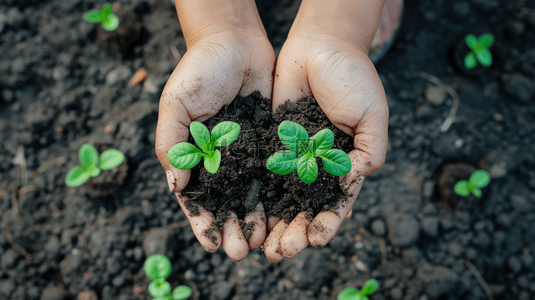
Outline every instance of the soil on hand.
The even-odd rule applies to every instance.
[[[196,203],[213,213],[216,217],[216,225],[220,228],[231,212],[235,212],[239,219],[243,219],[246,213],[254,210],[260,201],[264,206],[267,216],[277,216],[289,224],[300,211],[305,211],[312,217],[324,210],[331,208],[339,202],[347,199],[340,188],[339,178],[328,173],[323,168],[319,158],[317,159],[319,170],[317,179],[311,184],[306,184],[300,179],[295,171],[287,175],[282,175],[269,171],[266,166],[267,159],[275,152],[287,149],[278,138],[278,125],[284,120],[289,120],[300,124],[305,127],[310,137],[323,128],[330,128],[334,133],[336,139],[332,149],[341,149],[347,153],[352,150],[352,138],[338,129],[332,124],[313,98],[302,99],[296,103],[286,102],[275,114],[271,114],[271,100],[263,99],[258,92],[246,98],[237,97],[232,103],[220,110],[218,114],[204,123],[210,130],[221,121],[233,121],[241,124],[241,132],[237,140],[229,146],[220,149],[222,153],[221,166],[216,174],[210,174],[203,168],[202,163],[192,169],[190,183],[182,193]],[[189,203],[187,207],[193,215],[197,213],[196,206]],[[247,238],[251,225],[242,223]],[[194,143],[192,136],[189,142]]]

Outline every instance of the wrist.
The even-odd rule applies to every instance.
[[[317,0],[303,0],[288,37],[297,36],[315,39],[332,39],[341,40],[353,44],[367,54],[378,25],[384,1],[385,0],[335,0],[331,1]]]
[[[251,37],[267,37],[258,13],[254,0],[175,0],[177,13],[183,34],[188,48],[200,40],[208,36],[217,34],[226,33]]]

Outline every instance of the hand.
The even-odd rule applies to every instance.
[[[348,154],[352,162],[352,167],[350,173],[340,178],[341,188],[348,197],[348,202],[340,202],[335,208],[319,213],[312,221],[303,211],[289,224],[271,217],[268,223],[269,234],[264,245],[265,256],[272,262],[279,262],[285,257],[293,257],[310,244],[316,247],[323,247],[332,239],[339,228],[345,216],[349,214],[361,188],[364,178],[380,168],[384,163],[387,147],[388,109],[384,89],[375,68],[367,55],[367,49],[340,39],[296,33],[290,36],[282,47],[277,63],[273,94],[273,106],[274,110],[288,99],[294,102],[305,97],[314,96],[322,109],[335,126],[354,138],[355,149]]]
[[[266,232],[265,218],[262,204],[257,205],[257,210],[245,216],[245,222],[254,221],[256,225],[247,241],[234,213],[225,223],[222,232],[211,230],[214,215],[199,206],[200,215],[192,216],[183,203],[189,199],[180,194],[189,181],[190,171],[179,170],[171,166],[167,158],[167,151],[174,145],[188,140],[190,122],[195,121],[201,122],[213,116],[225,105],[231,102],[237,95],[246,96],[257,90],[265,97],[271,97],[273,79],[272,75],[275,59],[274,51],[265,34],[251,35],[243,35],[230,32],[219,32],[200,38],[196,37],[195,42],[188,45],[188,49],[170,77],[161,95],[155,145],[156,154],[166,173],[170,189],[176,196],[191,225],[193,232],[206,251],[214,252],[221,246],[233,261],[241,261],[247,256],[249,249],[256,249],[264,243]]]

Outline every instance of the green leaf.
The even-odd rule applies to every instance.
[[[90,177],[89,174],[87,174],[82,166],[76,166],[69,170],[69,171],[66,176],[65,181],[66,185],[70,187],[74,187],[79,186],[86,182]]]
[[[470,190],[469,190],[467,185],[468,181],[464,180],[461,180],[455,184],[454,189],[455,193],[459,194],[458,195],[466,197],[467,196],[470,194]]]
[[[309,150],[313,155],[320,155],[328,151],[332,148],[334,141],[334,136],[333,132],[329,129],[324,129],[316,133],[311,139],[310,137]]]
[[[350,287],[346,288],[341,291],[340,292],[337,297],[337,300],[354,300],[359,294],[357,289],[353,287]]]
[[[100,155],[99,162],[99,168],[102,170],[107,170],[112,169],[117,167],[123,162],[125,158],[124,154],[120,151],[116,149],[110,149],[105,151]]]
[[[207,146],[213,142],[211,142],[209,130],[207,128],[204,124],[199,122],[193,121],[190,125],[190,132],[196,143],[206,154],[210,155],[212,150]]]
[[[470,176],[469,180],[475,187],[482,188],[486,187],[489,184],[490,180],[490,175],[487,171],[483,170],[477,170]]]
[[[472,194],[473,192],[474,196],[479,197],[481,197],[482,192],[481,191],[479,188],[475,187],[472,190]]]
[[[182,300],[186,299],[192,295],[192,289],[189,287],[185,285],[180,285],[175,288],[172,295],[174,299],[175,300]]]
[[[378,283],[377,280],[372,278],[372,279],[367,280],[361,290],[360,293],[364,295],[372,295],[376,291],[378,287]]]
[[[85,13],[84,12],[83,18],[85,21],[93,23],[97,23],[101,22],[101,20],[100,15],[101,15],[100,11],[96,10],[92,10]]]
[[[230,121],[225,121],[218,124],[213,128],[211,133],[212,135],[212,140],[215,147],[223,147],[229,145],[236,140],[241,131],[241,127],[238,123]]]
[[[101,10],[101,16],[102,20],[103,20],[109,16],[113,14],[112,6],[108,3],[104,4]]]
[[[474,53],[471,52],[467,54],[464,60],[464,64],[467,69],[473,69],[476,65],[477,64]]]
[[[487,49],[481,49],[481,50],[476,52],[475,55],[477,59],[482,65],[487,67],[491,65],[492,63],[492,56],[489,50]]]
[[[113,14],[109,16],[102,21],[102,26],[104,30],[109,31],[113,31],[117,29],[119,25],[119,17],[114,14]]]
[[[156,280],[151,282],[148,287],[148,291],[151,296],[155,298],[164,297],[170,294],[171,289],[171,285],[166,281],[162,279],[158,279]]]
[[[491,34],[490,34],[486,33],[488,34],[483,34],[479,37],[478,42],[478,43],[487,48],[491,47],[493,45],[494,41],[494,36]]]
[[[182,142],[177,144],[170,148],[167,154],[167,157],[170,163],[176,168],[183,170],[188,170],[194,167],[200,162],[201,158],[204,154],[196,147],[190,143]]]
[[[85,168],[85,171],[89,176],[94,177],[98,177],[96,176],[100,175],[101,171],[97,166],[96,164],[91,164],[90,166],[84,167],[82,168]]]
[[[298,161],[300,157],[294,152],[287,150],[279,151],[270,156],[267,161],[267,168],[271,171],[278,174],[282,175],[286,175],[296,170]]]
[[[98,156],[98,152],[96,148],[92,145],[88,143],[82,145],[79,151],[79,159],[82,165],[83,166],[87,167],[91,165],[92,164],[98,164],[99,161]]]
[[[465,37],[465,41],[467,45],[470,49],[475,50],[478,44],[478,40],[477,40],[476,36],[472,35],[473,34],[469,34]]]
[[[155,254],[150,256],[145,260],[144,265],[144,272],[148,278],[154,281],[158,279],[162,279],[164,280],[170,275],[171,271],[171,263],[168,257],[164,255],[160,254]]]
[[[312,183],[316,180],[318,173],[318,166],[315,157],[309,157],[305,155],[302,155],[298,161],[297,166],[297,173],[300,179],[307,184],[311,184]]]
[[[348,174],[351,169],[351,161],[348,155],[344,151],[337,149],[331,149],[324,154],[319,156],[323,158],[322,159],[323,166],[327,172],[335,176],[342,176]]]
[[[297,123],[290,121],[285,120],[279,125],[278,130],[278,134],[281,141],[291,150],[295,152],[300,152],[305,151],[309,141],[309,136],[304,127]]]
[[[213,152],[212,156],[205,156],[204,159],[204,166],[207,171],[212,174],[216,173],[220,165],[221,157],[221,152],[217,149]]]

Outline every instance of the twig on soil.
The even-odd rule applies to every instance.
[[[465,264],[474,276],[481,286],[489,299],[490,300],[494,300],[494,298],[492,292],[490,288],[472,263],[467,259],[465,259],[464,262]]]
[[[381,257],[381,262],[382,264],[386,264],[388,263],[387,256],[387,252],[385,243],[384,239],[380,238],[379,237],[378,241],[381,253],[382,259]]]
[[[189,225],[189,221],[187,220],[186,220],[176,223],[171,224],[167,226],[168,229],[172,229],[186,227]]]
[[[459,104],[459,99],[458,95],[455,90],[450,86],[442,82],[441,80],[434,76],[424,72],[420,72],[419,75],[420,77],[429,81],[436,85],[441,87],[452,97],[453,101],[452,106],[450,112],[448,116],[441,127],[441,132],[446,132],[450,127],[454,121]]]
[[[47,161],[36,170],[31,173],[31,177],[36,177],[34,176],[39,175],[45,171],[53,165],[57,165],[55,166],[62,164],[66,161],[66,158],[64,157],[55,157],[57,158],[47,160]]]
[[[13,158],[13,163],[20,166],[21,170],[21,186],[26,186],[28,182],[28,174],[24,152],[24,149],[22,145],[21,145],[17,147],[17,152],[14,159]]]
[[[178,61],[180,60],[181,56],[176,46],[175,45],[171,45],[170,48],[170,50],[175,59]]]
[[[183,192],[186,194],[203,194],[206,192]]]
[[[14,192],[11,196],[12,212],[14,216],[15,220],[15,222],[18,222],[19,220],[19,213],[18,204],[15,193]]]
[[[10,231],[6,229],[5,231],[4,229],[4,235],[5,235],[7,240],[15,250],[19,251],[26,259],[30,260],[32,259],[32,255],[27,252],[23,247],[13,241],[13,239],[12,235]]]

